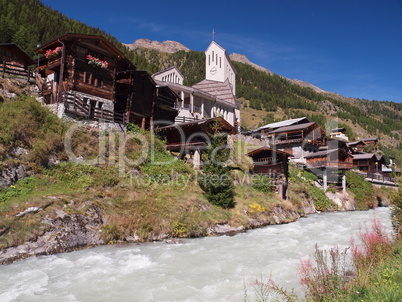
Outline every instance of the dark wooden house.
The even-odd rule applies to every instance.
[[[366,144],[362,141],[356,141],[348,143],[348,145],[351,149],[353,153],[357,154],[358,153],[362,153],[364,152],[364,148]]]
[[[17,45],[13,43],[2,43],[0,46],[0,69],[1,77],[4,78],[7,76],[22,78],[27,79],[28,82],[31,79],[32,75],[30,68],[31,65],[35,64],[35,61],[24,51]]]
[[[311,122],[278,128],[265,134],[271,145],[275,147],[276,149],[284,151],[292,155],[296,158],[304,158],[307,151],[308,152],[313,152],[318,151],[319,148],[324,145],[326,140],[325,136],[325,132],[316,122]]]
[[[345,149],[332,149],[315,152],[310,154],[306,156],[306,164],[309,169],[317,169],[322,170],[326,169],[345,170],[349,170],[353,168],[353,156],[349,153],[344,150]]]
[[[282,151],[277,150],[267,147],[262,147],[260,148],[245,154],[253,159],[253,173],[257,174],[268,175],[273,175],[286,176],[287,178],[288,172],[288,160],[292,155]]]
[[[288,177],[289,174],[288,169],[288,165],[289,159],[292,155],[282,151],[277,150],[267,147],[262,147],[260,148],[245,154],[253,159],[253,173],[270,177],[274,184],[279,185],[280,194],[283,199],[287,199]]]
[[[366,139],[362,139],[362,140],[365,144],[372,145],[376,146],[378,141],[377,138],[364,138]]]
[[[353,154],[353,165],[354,169],[368,173],[372,172],[373,171],[378,170],[378,167],[376,166],[377,158],[375,154],[371,153],[364,153],[362,154]]]
[[[268,133],[279,128],[297,125],[301,124],[310,123],[311,121],[305,117],[300,117],[302,118],[291,119],[267,124],[258,128],[254,130],[248,131],[243,134],[248,135],[255,137],[264,139]]]
[[[329,182],[336,185],[342,184],[343,191],[346,192],[346,182],[345,171],[353,168],[353,159],[351,150],[345,140],[330,138],[326,140],[326,146],[322,146],[318,152],[310,153],[305,157],[306,163],[306,169],[315,174],[323,183],[324,190],[326,190]]]
[[[41,46],[36,52],[45,56],[40,61],[38,76],[36,80],[46,103],[63,103],[67,113],[91,119],[101,119],[114,122],[123,123],[133,122],[149,128],[156,116],[166,121],[173,123],[177,112],[173,107],[179,97],[174,93],[165,89],[160,90],[146,71],[137,71],[135,66],[125,56],[120,50],[101,36],[77,34],[66,34]]]

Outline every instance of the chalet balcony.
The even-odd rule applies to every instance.
[[[48,60],[48,68],[51,69],[55,68],[56,67],[60,66],[61,62],[61,56],[57,56],[59,57],[55,57]]]
[[[323,144],[321,140],[312,140],[304,138],[294,138],[294,139],[276,140],[273,141],[273,145],[279,145],[296,144],[300,144],[307,143],[318,146],[324,145]]]
[[[328,161],[324,160],[321,160],[319,161],[313,161],[307,162],[307,167],[310,168],[334,168],[340,170],[349,170],[353,168],[353,163],[351,162]]]
[[[270,157],[264,157],[266,158],[262,158],[256,159],[254,160],[254,164],[262,165],[267,164],[276,164],[277,162],[276,158]]]

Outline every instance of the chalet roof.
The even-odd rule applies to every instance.
[[[355,146],[359,144],[364,144],[364,145],[366,144],[362,141],[356,141],[352,142],[346,144],[350,147]]]
[[[374,155],[376,154],[370,153],[365,153],[361,154],[354,154],[352,155],[354,160],[358,160],[371,159],[376,156]]]
[[[294,156],[286,152],[280,150],[274,149],[267,147],[264,146],[264,147],[259,148],[250,152],[245,155],[251,157],[252,157],[260,153],[268,151],[274,153],[282,154],[283,155],[288,157],[292,157]]]
[[[377,138],[366,138],[361,140],[364,142],[369,141],[377,141]]]
[[[60,46],[61,42],[80,39],[85,40],[91,40],[99,42],[105,50],[116,56],[120,58],[125,58],[125,55],[110,42],[102,36],[96,35],[79,34],[73,33],[67,33],[60,36],[44,44],[35,50],[36,54],[37,53],[43,54],[48,49],[53,47]]]
[[[233,95],[231,87],[229,82],[226,78],[225,82],[221,82],[209,80],[204,80],[200,82],[193,85],[192,87],[202,91],[210,94],[216,97],[225,102],[234,106],[237,106],[237,100],[235,96]]]
[[[16,44],[14,43],[1,43],[0,46],[0,50],[6,51],[10,52],[13,56],[12,58],[20,61],[26,66],[32,65],[35,64],[35,61],[23,50]],[[1,54],[3,53],[0,51],[0,55]]]
[[[347,130],[344,128],[333,128],[335,129],[331,129],[332,134],[333,133],[338,132],[343,132]]]
[[[311,121],[306,118],[307,117],[300,117],[302,118],[290,119],[278,122],[268,124],[258,128],[250,132],[257,132],[263,130],[271,129],[274,130],[278,128],[283,127],[289,126],[297,124],[308,123]]]
[[[269,131],[268,134],[274,134],[288,132],[292,131],[303,130],[308,128],[314,125],[319,125],[314,122],[310,122],[308,123],[299,124],[285,127],[278,128],[275,130]]]

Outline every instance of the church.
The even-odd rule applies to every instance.
[[[236,71],[225,49],[213,40],[205,52],[206,58],[206,74],[204,80],[190,87],[182,85],[184,77],[176,67],[172,67],[156,73],[152,76],[155,82],[159,85],[167,85],[180,96],[181,100],[175,105],[178,112],[175,122],[181,123],[216,117],[222,117],[230,124],[236,128],[240,128],[240,103],[236,97]]]

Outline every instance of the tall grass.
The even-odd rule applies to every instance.
[[[378,284],[378,273],[382,276],[386,275],[390,283],[394,284],[397,280],[401,280],[401,273],[392,275],[387,272],[396,270],[393,263],[390,269],[388,266],[380,267],[386,263],[390,264],[390,260],[395,249],[384,227],[378,219],[374,218],[372,222],[371,228],[366,227],[359,232],[360,245],[356,244],[353,238],[351,244],[351,263],[346,259],[347,249],[341,252],[337,248],[326,251],[319,250],[316,245],[314,256],[314,263],[309,259],[300,261],[299,270],[299,274],[301,282],[305,290],[306,299],[309,301],[399,301],[402,296],[402,290],[398,289],[399,300],[389,300],[389,291],[384,291],[381,295],[378,287],[387,288],[388,284]],[[400,252],[399,255],[399,259],[396,263],[397,268],[401,266]],[[365,300],[367,296],[371,299]],[[392,296],[396,296],[393,292]]]

